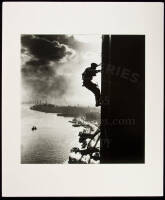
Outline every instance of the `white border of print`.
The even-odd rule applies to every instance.
[[[98,3],[72,2],[67,3],[61,2],[46,2],[42,3],[32,2],[5,2],[3,5],[3,41],[2,90],[2,163],[3,170],[2,183],[2,196],[11,196],[159,196],[163,195],[163,3],[114,3],[96,2]],[[145,35],[146,41],[146,55],[145,70],[146,74],[145,113],[145,135],[146,139],[145,150],[145,164],[113,164],[91,165],[66,165],[54,164],[21,165],[20,162],[20,34],[140,34]]]

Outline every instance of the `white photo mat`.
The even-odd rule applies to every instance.
[[[106,3],[99,2],[91,3],[79,2],[75,3],[71,2],[38,3],[32,2],[5,2],[3,7],[2,70],[2,168],[2,195],[5,196],[110,196],[159,196],[163,195],[163,47],[163,3]],[[21,94],[20,75],[20,34],[118,34],[145,35],[145,164],[113,164],[85,165],[37,164],[20,164],[20,152],[21,126],[20,103]]]

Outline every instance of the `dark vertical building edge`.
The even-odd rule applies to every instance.
[[[102,35],[102,86],[101,91],[102,95],[101,118],[101,133],[100,150],[101,158],[100,163],[145,163],[145,35]],[[114,120],[129,120],[129,123],[119,124],[113,124]]]

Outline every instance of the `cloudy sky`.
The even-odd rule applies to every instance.
[[[95,106],[95,99],[92,93],[82,86],[82,82],[81,75],[87,66],[88,68],[92,62],[101,63],[101,35],[22,35],[21,40],[21,58],[22,66],[21,64],[22,82],[22,102],[40,100],[44,101],[46,100],[50,103],[61,105],[76,105]],[[100,73],[92,80],[98,84],[100,88],[101,84],[101,75]]]

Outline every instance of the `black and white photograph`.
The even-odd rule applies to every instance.
[[[144,163],[144,139],[145,135],[144,128],[144,114],[145,63],[145,35],[112,35],[21,35],[21,45],[22,105],[22,117],[21,164],[53,163],[86,164],[111,163]]]

